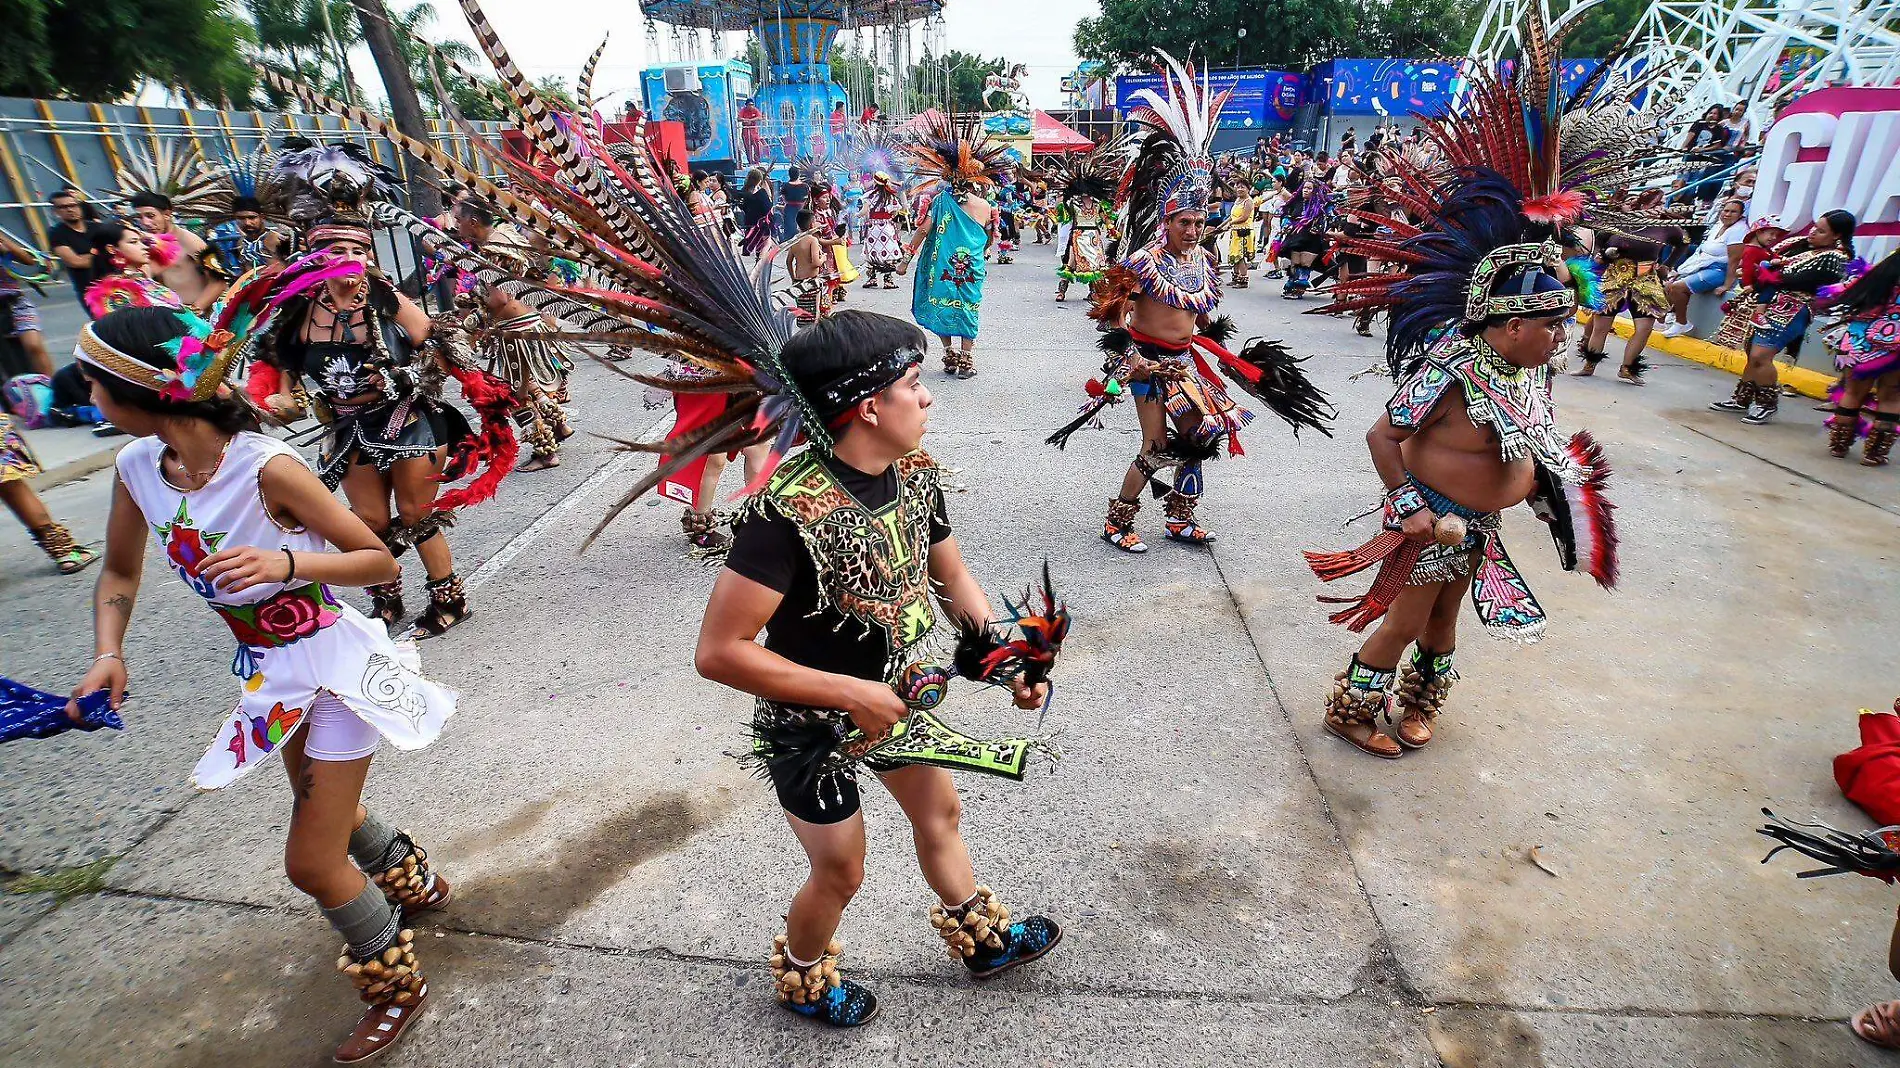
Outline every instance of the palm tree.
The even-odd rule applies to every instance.
[[[362,96],[347,62],[347,50],[361,38],[350,0],[245,0],[256,33],[260,64],[267,68],[321,90],[330,95],[360,100]]]

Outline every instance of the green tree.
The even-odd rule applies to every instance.
[[[110,101],[129,95],[146,82],[158,83],[192,100],[249,102],[256,75],[245,55],[252,27],[220,0],[0,0],[0,24],[7,28],[6,40],[0,47],[0,94]]]
[[[1648,0],[1605,0],[1582,15],[1581,23],[1564,43],[1563,54],[1583,58],[1598,58],[1606,55],[1621,42],[1637,24],[1649,6]]]
[[[363,97],[346,61],[347,49],[362,39],[351,0],[247,0],[246,6],[255,34],[257,64],[332,96],[362,101]],[[288,95],[266,85],[262,94],[271,107],[284,108],[292,101]]]
[[[1239,65],[1301,70],[1324,60],[1338,57],[1425,56],[1463,53],[1469,44],[1470,9],[1454,0],[1283,0],[1269,5],[1250,0],[1101,0],[1102,15],[1078,22],[1073,41],[1079,54],[1122,70],[1149,68],[1156,48],[1218,68]]]
[[[577,105],[568,84],[556,75],[548,75],[532,83],[537,95],[545,102],[551,106],[570,113],[578,111]]]
[[[1396,0],[1390,3],[1368,0],[1363,7],[1358,32],[1360,54],[1370,57],[1429,57],[1462,54],[1469,46],[1479,8],[1467,0]]]
[[[1009,64],[1005,58],[990,59],[956,50],[952,50],[939,57],[927,56],[910,68],[911,109],[919,111],[931,107],[949,110],[952,114],[984,111],[982,96],[985,80],[990,74],[1001,74]]]

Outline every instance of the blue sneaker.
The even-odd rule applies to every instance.
[[[861,1026],[871,1021],[878,1014],[879,1006],[876,996],[865,987],[849,979],[842,979],[839,986],[831,988],[814,1003],[802,1004],[788,1000],[779,1002],[786,1008],[801,1015],[818,1020],[833,1027],[848,1028]]]
[[[1056,922],[1042,916],[1031,916],[1008,926],[1001,950],[978,945],[975,953],[963,960],[973,979],[988,979],[1017,966],[1035,960],[1056,946],[1062,938],[1062,929]]]

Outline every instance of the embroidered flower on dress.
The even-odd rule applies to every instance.
[[[281,591],[258,606],[255,617],[257,628],[284,643],[294,641],[314,633],[336,618],[336,614],[327,610],[307,589]]]

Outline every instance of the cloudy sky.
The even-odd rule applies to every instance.
[[[551,73],[571,82],[604,32],[612,37],[596,78],[596,94],[620,90],[607,101],[613,105],[636,89],[639,71],[656,60],[648,56],[644,24],[636,0],[483,0],[483,8],[520,66],[535,79]],[[1099,13],[1099,0],[948,0],[945,9],[945,46],[994,57],[1000,55],[1029,66],[1028,90],[1033,104],[1046,109],[1063,104],[1059,82],[1077,63],[1071,40],[1076,21]],[[441,18],[436,31],[474,44],[456,0],[433,0]],[[366,53],[351,57],[363,80],[373,82],[373,67]],[[668,50],[669,27],[661,27],[663,53]],[[662,54],[657,61],[670,61],[670,54]]]

